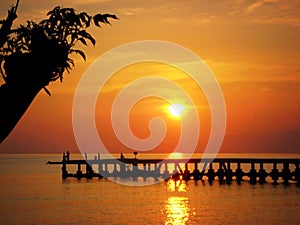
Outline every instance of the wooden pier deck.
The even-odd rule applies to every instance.
[[[111,159],[101,159],[98,153],[98,158],[82,160],[69,160],[64,157],[62,161],[56,161],[54,162],[48,161],[47,164],[56,165],[62,165],[62,178],[75,177],[79,179],[84,178],[90,179],[94,177],[102,178],[103,177],[107,178],[111,177],[116,178],[130,178],[137,179],[139,176],[145,179],[150,178],[168,180],[166,179],[199,180],[208,180],[210,183],[214,180],[219,180],[221,184],[222,182],[230,184],[233,180],[240,184],[244,180],[248,180],[252,184],[258,183],[262,184],[266,183],[268,177],[274,184],[278,184],[279,181],[284,184],[295,183],[300,186],[300,159],[296,158],[215,158],[213,159],[209,158],[203,159],[199,158],[183,159],[139,159],[133,158]],[[76,173],[69,173],[67,169],[67,165],[77,165],[77,169]],[[85,167],[85,174],[82,170],[82,166]],[[245,168],[250,168],[246,171],[242,170]],[[266,166],[270,169],[267,171]],[[169,171],[171,167],[173,170]]]

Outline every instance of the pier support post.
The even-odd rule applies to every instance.
[[[266,177],[268,176],[268,172],[267,174],[266,170],[264,170],[262,161],[260,164],[260,168],[258,176],[259,176],[259,183],[262,184],[266,183]]]
[[[66,164],[64,160],[63,161],[62,166],[61,171],[62,169],[62,179],[66,179],[68,177],[68,173],[66,168]]]
[[[147,178],[147,164],[145,163],[143,163],[143,168],[142,175],[144,179],[145,182]]]
[[[237,164],[237,168],[235,174],[236,180],[238,184],[241,184],[242,179],[243,181],[243,176],[244,174],[241,168],[241,164],[239,161]]]
[[[126,164],[124,162],[120,162],[119,164],[120,168],[120,176],[121,178],[125,178],[126,176]]]
[[[226,165],[222,162],[219,163],[219,168],[217,172],[219,181],[221,183],[223,183],[225,175],[225,171],[223,170],[223,166],[224,166]]]
[[[108,165],[106,162],[104,165],[103,177],[104,176],[107,178],[109,176]]]
[[[198,168],[198,164],[196,161],[194,164],[194,169],[193,174],[192,174],[195,181],[200,180],[202,180],[202,175],[199,170]]]
[[[294,175],[295,181],[296,181],[298,186],[300,185],[300,170],[298,162],[296,165],[295,163],[296,168],[295,169]]]
[[[215,172],[213,168],[213,164],[211,161],[211,165],[210,163],[209,168],[207,174],[208,179],[209,183],[212,183],[213,180],[215,180]]]
[[[164,163],[165,169],[163,175],[164,180],[168,180],[170,178],[170,174],[168,170],[168,163]]]
[[[178,163],[174,163],[174,168],[172,176],[172,179],[176,181],[179,180],[180,180],[180,176],[181,176],[178,170],[180,170],[180,167]]]
[[[139,170],[138,165],[136,161],[136,158],[134,163],[132,163],[132,170],[131,175],[134,181],[136,181],[138,179],[139,175]]]
[[[98,176],[99,178],[103,178],[102,173],[103,173],[102,168],[102,163],[100,161],[101,157],[100,159],[100,153],[97,154],[98,166]]]
[[[86,177],[87,179],[91,179],[93,177],[94,173],[94,172],[91,165],[88,163],[86,163]]]
[[[291,180],[291,172],[289,168],[289,163],[284,163],[283,166],[282,175],[283,183],[286,185],[290,184],[289,183],[290,178]]]
[[[76,177],[79,179],[83,178],[82,177],[81,165],[82,164],[78,163],[77,168]]]
[[[99,161],[98,166],[99,179],[100,178],[104,177],[102,176],[103,172],[102,167],[102,165]]]
[[[160,171],[161,164],[159,164],[155,163],[154,166],[154,171],[153,175],[155,180],[157,181],[160,176],[161,176]]]
[[[255,163],[252,162],[251,165],[251,169],[249,173],[250,180],[250,184],[254,184],[252,185],[256,184],[256,180],[257,174],[255,167]]]
[[[186,163],[185,166],[184,174],[183,175],[183,179],[187,181],[188,180],[189,180],[191,175],[189,170],[188,169],[188,163]]]
[[[226,180],[227,184],[230,184],[232,181],[232,170],[230,166],[230,162],[227,163],[226,176]]]
[[[270,173],[271,174],[269,174],[273,181],[274,182],[272,183],[277,185],[278,184],[279,172],[277,168],[277,164],[275,161],[273,164],[273,168]]]
[[[112,173],[114,178],[116,178],[118,175],[117,165],[115,162],[113,165],[113,173]]]

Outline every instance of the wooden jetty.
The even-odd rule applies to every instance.
[[[79,179],[84,178],[90,179],[94,177],[105,178],[130,178],[137,179],[139,176],[145,179],[153,177],[156,180],[160,179],[189,180],[208,180],[210,183],[214,180],[219,180],[220,183],[230,183],[234,180],[239,184],[244,180],[248,180],[252,184],[258,183],[265,184],[268,177],[272,180],[275,185],[279,181],[286,185],[292,182],[300,186],[300,159],[296,158],[213,158],[215,159],[207,158],[203,159],[199,158],[183,159],[148,159],[126,158],[122,157],[119,159],[100,159],[100,153],[98,156],[91,160],[86,158],[81,160],[71,160],[67,157],[63,156],[63,160],[54,162],[48,161],[47,164],[51,164],[62,165],[62,178],[75,177]],[[77,165],[77,169],[76,173],[69,173],[67,169],[67,165]],[[271,168],[268,172],[265,167],[267,164]],[[245,167],[250,169],[247,171],[242,171]],[[85,174],[82,170],[82,167],[85,167]],[[95,166],[99,170],[95,173]],[[175,170],[169,171],[171,166]],[[200,169],[200,161],[202,164],[202,169]],[[192,172],[188,168],[193,168]],[[235,170],[232,169],[234,166]]]

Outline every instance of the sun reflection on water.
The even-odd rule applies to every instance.
[[[190,213],[190,209],[188,205],[189,203],[189,199],[185,197],[176,197],[172,196],[174,197],[169,197],[165,205],[165,210],[167,218],[166,219],[165,225],[185,225],[186,223],[189,219]]]
[[[167,184],[167,187],[168,191],[175,192],[175,191],[180,192],[186,192],[187,185],[186,185],[185,181],[181,180],[173,181],[175,180],[169,180]]]
[[[167,184],[168,191],[173,192],[178,192],[178,196],[170,196],[165,202],[164,209],[162,210],[164,215],[166,215],[165,221],[165,225],[183,225],[188,224],[192,216],[196,215],[193,211],[190,206],[190,202],[189,198],[181,195],[181,194],[186,192],[186,183],[184,182],[169,180]]]

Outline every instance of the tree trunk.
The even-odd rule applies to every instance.
[[[43,87],[35,85],[31,85],[29,86],[25,84],[21,85],[9,83],[4,83],[0,88],[0,108],[1,106],[0,115],[0,143],[7,137],[16,125],[28,108],[35,97],[38,93]]]

